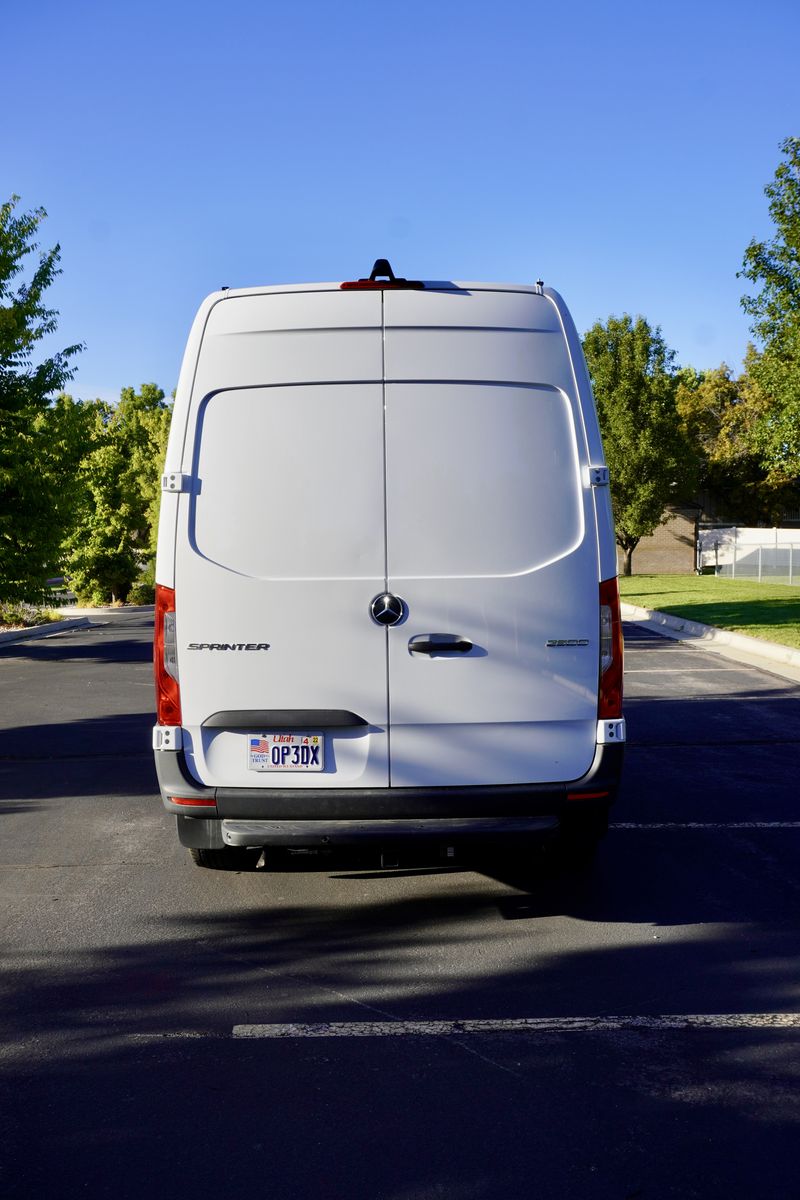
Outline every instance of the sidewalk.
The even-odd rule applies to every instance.
[[[693,647],[711,651],[739,663],[764,669],[789,680],[800,683],[800,651],[780,644],[721,629],[688,619],[621,602],[622,619],[631,621],[650,631]]]

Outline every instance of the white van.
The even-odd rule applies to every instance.
[[[310,847],[427,838],[445,844],[549,832],[562,847],[586,850],[603,834],[620,775],[625,728],[622,712],[622,649],[608,473],[579,337],[560,295],[541,285],[403,281],[380,259],[368,280],[225,291],[208,296],[194,321],[180,376],[166,460],[158,546],[155,651],[158,721],[153,736],[163,804],[177,817],[178,836],[201,866],[239,867],[256,860],[264,846]]]

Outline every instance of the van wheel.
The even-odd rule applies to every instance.
[[[189,853],[195,865],[209,869],[229,871],[249,871],[254,870],[261,855],[261,851],[242,848],[225,847],[212,849],[198,848],[190,848]]]

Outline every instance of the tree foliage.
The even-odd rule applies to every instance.
[[[617,541],[623,551],[623,572],[630,575],[633,551],[641,538],[653,532],[663,520],[666,506],[691,487],[696,459],[679,423],[676,406],[677,379],[674,367],[674,353],[667,346],[658,327],[652,328],[641,315],[634,320],[628,314],[618,317],[611,316],[605,324],[599,321],[584,335],[583,346],[592,382],[610,475]]]
[[[754,380],[750,366],[756,353],[751,346],[742,376],[736,379],[727,364],[701,373],[688,368],[678,372],[676,405],[685,435],[694,447],[698,458],[700,487],[719,516],[746,524],[777,524],[786,508],[796,502],[797,494],[790,480],[769,470],[760,449],[760,432],[769,404],[763,390]]]
[[[745,253],[741,274],[758,287],[757,293],[742,298],[742,305],[752,320],[751,329],[760,347],[748,354],[747,375],[753,394],[758,396],[762,413],[753,431],[753,444],[762,461],[769,480],[776,488],[800,479],[800,138],[788,137],[780,144],[784,159],[777,168],[773,180],[765,189],[776,234],[768,241],[751,241]]]
[[[70,503],[73,492],[65,480],[74,470],[77,452],[72,414],[63,406],[51,409],[51,399],[75,373],[72,361],[82,346],[75,345],[35,362],[37,343],[57,329],[57,312],[46,305],[44,295],[59,273],[60,246],[40,254],[26,283],[22,278],[30,256],[37,254],[36,232],[47,214],[42,208],[18,214],[18,197],[14,196],[0,207],[0,601],[32,600],[43,596],[46,578],[56,570],[60,543],[71,518]]]
[[[39,343],[57,330],[57,313],[45,302],[45,293],[59,273],[60,246],[39,254],[35,237],[46,215],[43,209],[19,213],[16,195],[0,207],[0,603],[42,599],[46,593],[46,579],[66,569],[80,598],[97,602],[126,598],[134,588],[147,592],[148,566],[154,557],[161,474],[172,407],[155,384],[123,389],[118,405],[74,400],[62,390],[76,370],[72,362],[82,346],[74,345],[49,356],[34,357]]]
[[[124,388],[116,407],[99,400],[83,404],[88,433],[86,449],[78,470],[81,492],[76,519],[65,544],[66,558],[65,565],[72,587],[82,602],[97,604],[127,600],[134,588],[137,598],[147,598],[143,593],[151,581],[160,494],[160,478],[172,408],[157,384],[143,384],[139,393],[132,388]]]

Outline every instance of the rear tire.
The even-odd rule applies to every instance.
[[[193,862],[197,866],[209,869],[228,871],[253,871],[261,855],[261,851],[244,848],[225,847],[217,849],[189,848],[189,852]]]

